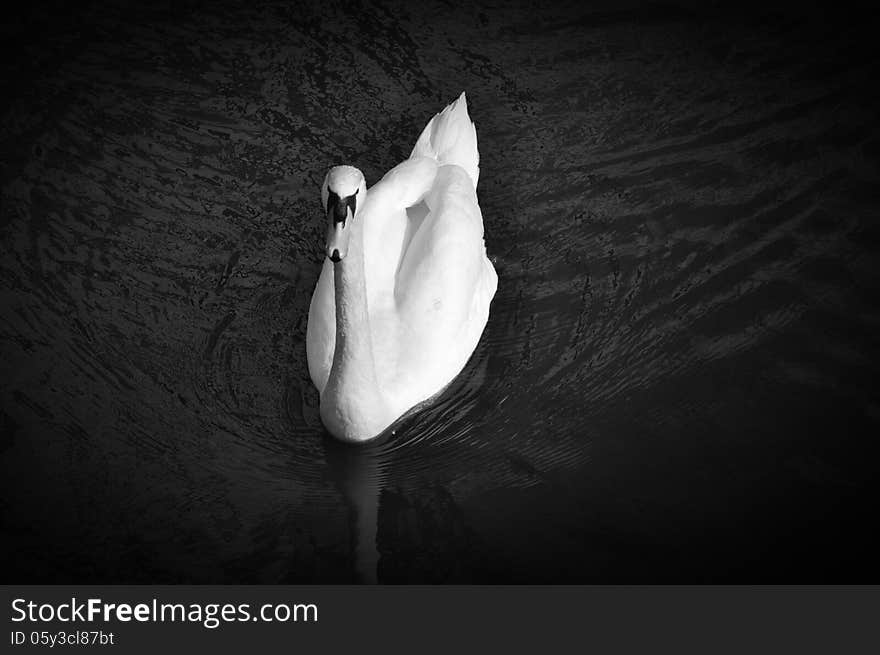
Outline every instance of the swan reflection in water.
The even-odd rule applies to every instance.
[[[382,444],[369,443],[356,447],[341,443],[328,434],[324,440],[325,455],[331,475],[349,509],[350,543],[357,581],[366,584],[378,583],[377,573],[379,554],[377,541],[380,497],[384,484],[384,473],[390,468],[391,462],[382,457]]]

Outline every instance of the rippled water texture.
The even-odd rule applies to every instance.
[[[2,401],[0,450],[2,554],[8,581],[149,582],[630,582],[805,582],[878,580],[873,481],[878,462],[879,206],[878,60],[858,20],[650,6],[616,10],[547,4],[455,9],[446,4],[250,3],[157,11],[128,7],[75,12],[62,3],[8,24],[2,142]],[[358,449],[338,446],[324,435],[305,361],[306,312],[322,258],[319,184],[328,165],[346,162],[361,166],[370,182],[406,156],[428,118],[466,89],[483,152],[479,196],[500,285],[484,337],[465,372],[435,405],[406,421],[392,440]]]

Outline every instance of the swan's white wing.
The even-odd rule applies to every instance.
[[[479,158],[476,129],[468,114],[466,95],[463,91],[458,99],[432,118],[422,132],[412,152],[411,157],[431,157],[442,165],[455,164],[462,167],[472,179],[474,188],[477,187],[479,175]]]
[[[418,203],[433,187],[438,165],[436,160],[426,157],[415,157],[404,161],[387,172],[380,181],[368,190],[369,201],[379,212],[383,209],[404,209]]]
[[[403,258],[396,281],[395,294],[400,318],[418,337],[405,344],[415,352],[451,348],[473,317],[474,297],[484,287],[485,263],[482,217],[471,178],[460,166],[443,166],[439,169],[434,185],[423,200],[429,211],[411,240]],[[442,356],[442,353],[423,352],[428,356]]]
[[[425,158],[407,160],[392,169],[367,192],[367,200],[362,213],[357,220],[363,220],[364,236],[365,270],[369,299],[375,308],[392,303],[396,277],[404,254],[414,233],[413,222],[408,219],[407,208],[419,204],[432,187],[438,166],[435,161]]]

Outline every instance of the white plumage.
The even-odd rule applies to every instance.
[[[464,93],[426,125],[410,156],[367,191],[361,172],[350,166],[334,167],[326,177],[322,194],[328,214],[327,256],[312,299],[307,330],[307,353],[310,376],[321,394],[321,417],[329,431],[342,440],[360,442],[376,437],[408,410],[442,391],[460,372],[475,349],[488,319],[490,303],[497,288],[497,275],[485,252],[482,217],[476,194],[480,165],[475,128],[469,117]]]

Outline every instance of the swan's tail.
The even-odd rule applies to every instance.
[[[411,158],[423,156],[434,158],[441,164],[455,164],[462,167],[470,176],[476,189],[479,175],[479,157],[475,127],[468,114],[466,97],[464,91],[458,99],[432,118],[421,134],[411,154]]]

